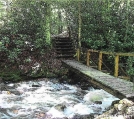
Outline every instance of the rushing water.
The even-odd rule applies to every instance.
[[[105,109],[111,105],[112,101],[117,100],[115,97],[102,90],[96,90],[92,88],[89,88],[89,90],[83,90],[79,87],[77,87],[74,85],[64,84],[54,83],[51,81],[39,80],[37,81],[32,81],[13,84],[8,84],[7,86],[9,89],[9,91],[2,91],[1,89],[0,96],[0,119],[44,119],[59,118],[63,119],[65,117],[69,118],[73,118],[76,115],[87,115],[92,113],[96,113],[101,114]]]

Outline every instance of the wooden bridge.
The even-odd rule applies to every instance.
[[[102,72],[96,69],[94,69],[89,66],[87,66],[75,60],[64,60],[62,61],[63,65],[64,66],[70,70],[70,71],[75,72],[75,73],[89,81],[89,83],[90,83],[97,86],[102,89],[121,99],[123,98],[127,98],[133,100],[134,100],[134,84],[131,82],[118,78]]]

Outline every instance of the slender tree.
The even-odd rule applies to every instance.
[[[51,44],[51,40],[50,36],[51,38],[50,31],[50,20],[51,12],[51,8],[50,3],[46,3],[46,26],[45,29],[46,27],[45,31],[46,37],[46,42],[49,46]]]
[[[81,29],[82,23],[81,10],[81,1],[79,1],[78,4],[78,48],[81,48]]]

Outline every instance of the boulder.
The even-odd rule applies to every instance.
[[[58,110],[59,111],[65,111],[63,110],[67,107],[66,106],[63,102],[62,104],[57,104],[54,108]]]
[[[91,114],[87,115],[76,115],[72,118],[70,119],[94,119],[94,114]]]
[[[134,115],[134,106],[130,106],[132,107],[127,107],[126,110],[126,114],[129,115]]]
[[[7,87],[4,83],[0,83],[0,91],[7,91]]]
[[[36,82],[30,82],[29,86],[32,87],[41,87],[42,85],[40,83]]]
[[[20,95],[23,94],[15,89],[13,89],[11,90],[10,88],[9,92],[16,95]]]
[[[123,118],[121,119],[126,119],[126,117],[129,119],[129,118],[133,119],[134,117],[134,102],[131,101],[127,99],[123,99],[119,101],[118,104],[114,104],[114,105],[111,109],[99,116],[94,119],[103,119],[107,118],[114,119],[114,117],[118,118],[119,116]]]
[[[84,96],[84,101],[91,103],[100,102],[108,95],[104,94],[106,93],[101,91],[97,90],[96,91],[90,92]]]

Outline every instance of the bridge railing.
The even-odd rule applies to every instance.
[[[117,77],[119,76],[119,67],[120,59],[119,61],[120,57],[130,57],[130,56],[134,57],[134,53],[124,53],[110,52],[96,50],[90,49],[89,48],[86,52],[86,65],[89,66],[90,66],[91,59],[92,57],[91,58],[92,55],[90,54],[95,53],[98,55],[97,58],[97,69],[101,71],[102,71],[103,59],[103,55],[109,55],[113,57],[114,59],[114,68],[113,66],[114,72],[114,76]],[[81,51],[80,49],[77,49],[77,60],[80,61]],[[125,76],[124,76],[121,76],[121,78],[129,79],[128,75],[127,77]]]

